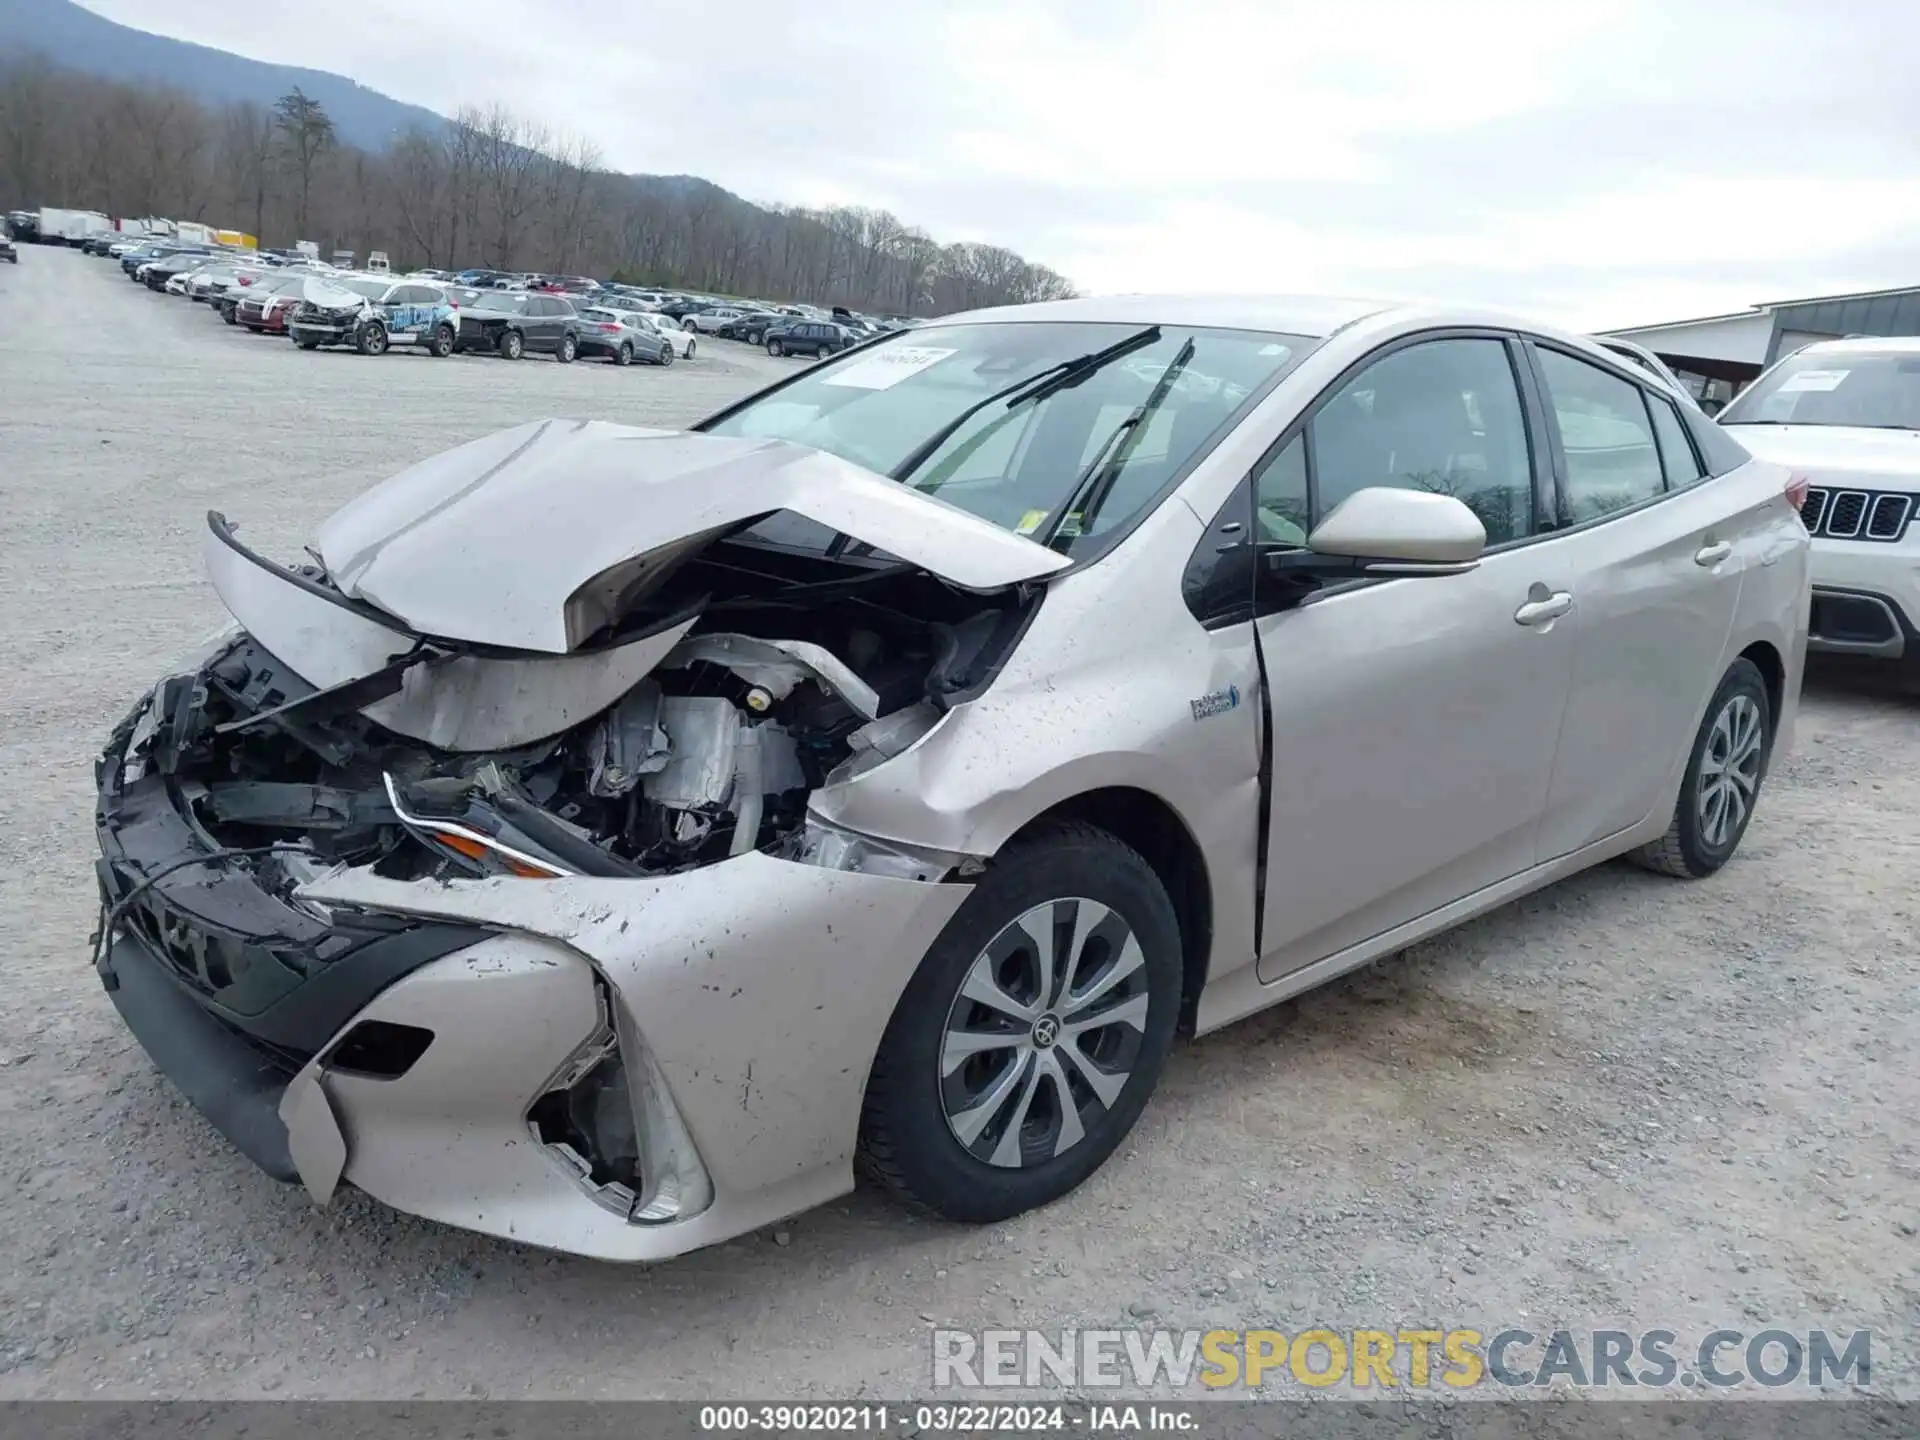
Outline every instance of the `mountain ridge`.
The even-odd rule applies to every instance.
[[[341,141],[369,150],[384,150],[403,132],[418,127],[434,130],[448,126],[449,119],[426,107],[404,102],[336,73],[255,60],[211,47],[142,30],[110,19],[69,0],[0,0],[0,53],[41,52],[70,69],[115,80],[165,84],[187,92],[205,104],[222,105],[250,101],[267,107],[297,86],[326,109]]]

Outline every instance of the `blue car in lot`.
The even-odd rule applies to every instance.
[[[346,344],[364,355],[383,354],[392,345],[419,346],[438,358],[453,354],[459,331],[459,311],[444,289],[427,282],[381,276],[314,275],[305,282],[288,325],[289,336],[303,349]]]

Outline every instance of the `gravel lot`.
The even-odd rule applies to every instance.
[[[1019,1325],[1530,1326],[1873,1328],[1878,1388],[1916,1394],[1910,1339],[1920,1319],[1920,999],[1913,954],[1920,894],[1920,702],[1812,680],[1795,754],[1774,773],[1740,858],[1717,879],[1690,886],[1614,865],[1551,889],[1373,970],[1182,1049],[1125,1154],[1066,1202],[992,1231],[921,1222],[864,1193],[767,1233],[649,1270],[558,1258],[402,1217],[348,1192],[327,1212],[251,1169],[176,1095],[122,1028],[82,954],[93,916],[90,758],[108,725],[159,667],[221,619],[197,557],[206,509],[222,508],[266,551],[291,554],[333,507],[391,470],[489,429],[549,415],[686,423],[782,367],[717,340],[674,369],[299,352],[128,284],[113,263],[29,246],[0,276],[0,757],[0,914],[9,943],[0,1007],[1,1396],[903,1397],[929,1387],[928,1325]]]

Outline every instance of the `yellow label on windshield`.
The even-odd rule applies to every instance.
[[[1035,509],[1025,513],[1015,528],[1015,533],[1023,536],[1032,534],[1045,522],[1047,511]]]

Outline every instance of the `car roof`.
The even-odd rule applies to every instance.
[[[944,317],[937,323],[1055,322],[1162,324],[1259,330],[1322,337],[1354,321],[1397,307],[1391,302],[1353,298],[1292,295],[1257,296],[1138,294],[1082,298],[989,308]]]
[[[1845,338],[1815,342],[1793,351],[1793,355],[1803,355],[1813,351],[1823,354],[1880,353],[1920,354],[1920,336],[1854,336]]]
[[[1484,307],[1361,298],[1288,295],[1124,295],[1006,306],[945,316],[923,322],[929,325],[1036,322],[1157,324],[1273,332],[1323,339],[1364,320],[1370,333],[1451,327],[1520,331],[1621,365],[1623,360],[1590,337],[1514,313]]]

